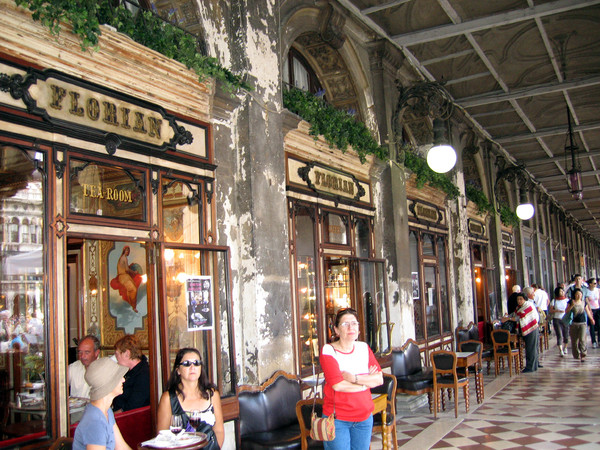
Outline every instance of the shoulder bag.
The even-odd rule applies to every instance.
[[[330,441],[335,439],[335,391],[334,394],[334,409],[333,414],[325,418],[321,417],[318,417],[315,411],[316,395],[314,396],[313,407],[311,417],[310,437],[314,440],[321,441]],[[318,385],[318,379],[319,375],[317,373],[317,387]]]

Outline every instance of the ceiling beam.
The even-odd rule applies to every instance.
[[[391,1],[383,4],[370,7],[360,10],[361,13],[366,15],[370,14],[387,9],[397,6],[399,6],[405,3],[412,1],[413,0],[393,0]]]
[[[527,160],[521,160],[518,162],[525,164],[525,166],[529,168],[534,166],[543,165],[555,162],[564,162],[565,158],[565,154],[562,154],[558,156],[549,157]],[[576,154],[576,158],[591,157],[600,155],[600,149],[595,149],[588,152],[581,151]],[[568,160],[570,161],[572,157],[568,156]]]
[[[476,96],[455,99],[455,103],[464,108],[479,106],[529,97],[553,93],[562,92],[571,89],[588,87],[600,84],[600,76],[592,76],[564,82],[555,82],[532,86],[525,88],[517,89],[507,92],[501,90]]]
[[[537,18],[595,5],[600,3],[600,0],[558,0],[541,4],[531,7],[492,15],[460,23],[445,25],[398,35],[392,36],[392,40],[401,46],[409,46],[479,31],[494,27],[502,26]]]
[[[494,141],[500,144],[505,144],[527,140],[541,138],[548,136],[560,135],[568,132],[568,126],[558,126],[544,129],[540,129],[535,132],[495,137]],[[571,127],[575,133],[592,130],[600,128],[600,122],[590,122]]]
[[[554,175],[552,176],[540,177],[536,177],[536,181],[542,182],[557,181],[566,179],[565,175]],[[600,175],[600,170],[594,170],[592,171],[585,171],[580,174],[583,176],[591,176]],[[584,189],[585,191],[585,186]]]

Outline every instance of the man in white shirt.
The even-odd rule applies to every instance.
[[[534,302],[537,308],[541,309],[543,311],[547,314],[549,303],[549,295],[545,292],[540,284],[532,284],[532,286],[535,290],[534,295]]]
[[[69,374],[70,396],[72,397],[89,398],[90,387],[86,382],[84,378],[87,367],[98,358],[100,351],[100,342],[94,335],[87,335],[79,341],[77,353],[78,355],[78,360],[69,365]]]

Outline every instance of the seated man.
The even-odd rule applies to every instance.
[[[150,404],[150,386],[149,365],[146,356],[142,354],[141,347],[137,338],[133,335],[126,335],[115,343],[115,354],[118,364],[126,367],[129,369],[125,376],[125,381],[123,385],[123,393],[115,398],[114,398],[112,406],[114,412],[126,411],[146,406]]]
[[[78,356],[78,360],[69,365],[68,375],[69,373],[70,396],[72,397],[89,398],[89,394],[90,388],[84,379],[85,373],[90,364],[98,358],[100,351],[100,342],[94,335],[85,335],[79,342],[77,352]]]

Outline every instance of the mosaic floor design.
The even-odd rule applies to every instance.
[[[505,449],[524,448],[546,450],[570,448],[579,449],[600,449],[600,350],[589,347],[587,360],[582,363],[569,355],[560,357],[555,341],[550,343],[550,348],[542,353],[541,362],[544,367],[533,373],[508,377],[508,370],[504,370],[498,377],[494,377],[493,364],[490,377],[484,374],[485,400],[482,405],[476,403],[474,383],[470,382],[470,412],[466,414],[462,390],[459,395],[459,416],[454,418],[454,401],[447,402],[447,408],[434,419],[427,406],[420,409],[410,417],[397,417],[398,448],[415,449]],[[381,449],[380,434],[373,438],[371,449]]]

